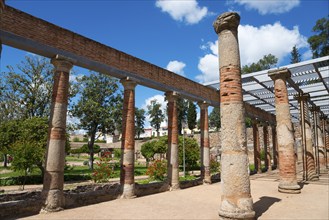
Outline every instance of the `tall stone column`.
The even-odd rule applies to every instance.
[[[52,95],[52,100],[50,117],[48,135],[47,150],[46,157],[44,178],[42,195],[45,203],[41,211],[52,212],[62,210],[64,206],[64,198],[63,194],[64,178],[65,153],[66,133],[66,119],[68,102],[69,84],[69,73],[73,65],[70,61],[58,55],[50,61],[55,66],[54,81]]]
[[[319,152],[319,168],[320,170],[325,168],[325,143],[323,139],[323,135],[324,133],[322,127],[322,122],[321,118],[323,114],[322,112],[318,111],[317,117],[318,125],[318,133],[317,133]]]
[[[219,57],[220,79],[221,125],[221,143],[222,147],[221,168],[221,202],[219,210],[219,215],[220,219],[253,219],[255,215],[253,208],[253,202],[251,197],[250,182],[248,170],[249,164],[247,150],[245,120],[245,112],[242,94],[242,90],[238,35],[238,26],[240,21],[240,17],[237,13],[231,12],[226,12],[218,17],[213,24],[215,31],[218,35],[219,39]]]
[[[168,153],[167,151],[168,159],[167,157],[168,163],[168,181],[170,188],[170,190],[174,190],[179,189],[179,170],[178,147],[178,121],[177,106],[177,102],[178,94],[175,92],[166,92],[166,97],[168,101]]]
[[[272,169],[271,157],[270,153],[269,138],[268,132],[268,128],[267,124],[264,124],[263,127],[263,136],[265,156],[265,168],[267,171],[271,171]]]
[[[257,120],[252,120],[253,136],[254,154],[254,162],[255,172],[259,173],[263,172],[261,170],[261,166],[260,149],[260,144],[259,135],[258,124]]]
[[[315,151],[314,155],[315,159],[315,166],[316,174],[319,175],[320,175],[320,171],[319,156],[319,145],[318,132],[319,134],[318,125],[318,111],[320,110],[319,107],[315,106],[313,106],[312,105],[311,110],[313,117],[313,125],[314,143]]]
[[[328,160],[327,147],[328,149],[327,142],[328,140],[327,139],[326,124],[327,116],[326,116],[323,114],[322,113],[320,120],[321,118],[321,124],[323,139],[324,147],[323,151],[324,149],[324,164],[325,168],[328,168],[328,163],[327,165]]]
[[[272,136],[272,140],[273,156],[273,165],[275,169],[277,169],[279,165],[278,162],[278,157],[277,142],[277,138],[275,125],[273,125],[271,126]]]
[[[120,183],[122,187],[122,198],[135,198],[134,185],[134,164],[135,142],[135,91],[136,83],[128,78],[120,81],[124,87],[124,94],[122,120],[123,118],[122,127],[122,134],[121,149],[122,153],[121,158],[121,162]]]
[[[200,108],[201,112],[200,116],[200,120],[201,140],[201,179],[202,177],[204,183],[210,184],[211,182],[210,167],[210,153],[209,138],[208,109],[208,104],[204,102],[199,102],[198,104]]]
[[[300,193],[300,187],[297,183],[296,168],[296,159],[294,153],[294,137],[290,111],[287,90],[286,83],[286,79],[291,76],[290,72],[286,67],[281,69],[273,70],[268,72],[268,74],[274,82],[275,96],[276,116],[277,128],[276,128],[278,140],[279,162],[280,166],[279,168],[280,182],[278,188],[279,192],[288,193]]]

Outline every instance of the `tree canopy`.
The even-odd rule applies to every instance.
[[[140,138],[140,136],[143,132],[144,133],[145,114],[145,110],[141,108],[137,108],[136,106],[135,111],[135,132],[138,138]]]
[[[160,136],[159,132],[161,125],[165,118],[165,116],[161,108],[161,104],[156,101],[158,100],[152,100],[150,104],[151,105],[147,105],[148,112],[147,112],[150,118],[150,123],[153,128],[156,129],[158,138]]]
[[[273,67],[277,64],[278,60],[279,59],[274,56],[275,55],[269,54],[268,55],[264,55],[262,59],[260,59],[257,63],[253,63],[249,65],[244,65],[242,68],[242,74],[250,73],[269,69]]]
[[[312,30],[312,31],[316,34],[308,38],[308,42],[310,45],[312,51],[313,57],[314,58],[316,58],[329,55],[329,22],[328,18],[325,17],[318,20]]]
[[[188,127],[191,131],[192,130],[196,127],[197,123],[196,118],[197,118],[196,105],[193,103],[195,102],[189,101],[188,104],[187,119]]]
[[[300,62],[301,60],[301,56],[296,45],[292,48],[291,54],[290,52],[291,57],[290,59],[292,61],[290,62],[291,64]]]
[[[216,128],[217,132],[221,126],[220,109],[219,107],[214,107],[212,111],[209,116],[209,126],[212,128]]]

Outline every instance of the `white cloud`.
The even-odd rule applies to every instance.
[[[254,9],[258,11],[261,15],[270,14],[278,14],[288,12],[295,7],[296,7],[300,4],[300,0],[235,0],[234,2],[244,6],[248,9]]]
[[[157,0],[156,3],[156,7],[160,8],[162,12],[167,12],[174,20],[179,21],[183,21],[187,23],[188,24],[195,24],[202,20],[207,14],[208,10],[207,7],[201,7],[199,6],[197,1],[195,0],[188,0],[190,1],[182,0],[174,0],[176,1],[168,0]]]
[[[185,70],[183,70],[186,65],[185,63],[179,61],[173,60],[175,61],[170,61],[167,66],[166,69],[170,71],[180,75],[185,76],[184,71]]]
[[[290,52],[295,44],[299,49],[304,48],[308,48],[307,38],[305,36],[301,35],[297,26],[290,30],[283,26],[278,21],[277,23],[256,27],[249,25],[240,25],[238,30],[239,36],[239,41],[241,65],[248,65],[261,59],[265,55],[270,54],[270,53],[278,58],[278,63],[279,65]],[[199,59],[198,67],[202,74],[199,75],[195,78],[201,82],[209,82],[214,80],[218,80],[218,45],[217,47],[218,41],[214,42],[208,42],[207,45],[209,49],[209,53]],[[302,57],[303,59],[311,57],[308,51]]]
[[[143,109],[147,112],[148,111],[147,106],[150,105],[151,101],[155,100],[159,103],[161,104],[161,108],[162,112],[166,114],[167,101],[165,101],[165,96],[163,95],[155,95],[151,97],[146,99],[144,103],[141,107]],[[146,122],[145,127],[150,127],[150,118],[146,113],[146,117],[145,122]],[[167,121],[165,121],[161,123],[161,126],[167,126]]]

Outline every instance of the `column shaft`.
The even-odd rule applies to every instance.
[[[47,152],[46,157],[44,178],[43,187],[43,191],[42,193],[45,200],[45,203],[43,207],[43,211],[49,212],[62,210],[64,206],[64,198],[63,194],[64,178],[65,153],[66,133],[66,121],[69,87],[69,73],[72,67],[72,62],[57,56],[51,61],[55,68],[53,89],[52,94],[52,100],[48,135]]]
[[[242,88],[239,49],[237,29],[240,21],[240,16],[236,13],[230,11],[219,16],[213,25],[216,32],[219,38],[219,54],[220,76],[221,127],[221,146],[222,150],[221,163],[221,202],[219,210],[219,215],[220,219],[253,219],[255,215],[253,208],[253,203],[250,190],[250,182],[248,170],[249,161],[248,159],[246,138],[245,117],[245,111],[242,96]]]
[[[271,171],[272,169],[271,157],[270,153],[269,138],[268,131],[268,127],[265,123],[265,125],[263,125],[263,137],[264,143],[265,159],[265,168],[267,171]]]
[[[286,84],[286,78],[290,77],[290,73],[288,69],[279,69],[277,70],[269,71],[269,75],[274,81],[275,96],[276,114],[277,127],[276,129],[278,137],[278,146],[280,166],[279,168],[280,180],[279,186],[278,188],[279,192],[288,193],[300,193],[300,187],[297,183],[296,168],[296,160],[294,152],[294,138],[289,105],[287,89]]]
[[[122,187],[122,198],[131,198],[135,197],[134,186],[134,164],[135,142],[135,89],[136,83],[128,79],[123,79],[120,81],[124,87],[124,94],[122,120],[123,118],[122,127],[121,151],[122,153],[121,158],[121,162],[120,183]]]
[[[272,140],[273,156],[273,165],[275,169],[277,169],[279,165],[278,162],[278,155],[277,144],[277,140],[276,129],[274,125],[272,127],[271,125],[272,135]]]
[[[204,103],[199,103],[200,108],[201,110],[200,119],[201,139],[201,178],[203,179],[204,183],[211,183],[210,164],[210,153],[209,138],[208,109],[208,104]]]
[[[259,133],[258,126],[258,122],[255,120],[253,120],[252,123],[253,132],[253,136],[254,154],[254,162],[255,172],[260,173],[261,173],[261,166],[260,149]]]
[[[166,92],[166,96],[168,101],[168,153],[167,151],[168,159],[168,182],[170,186],[171,190],[175,190],[179,188],[179,169],[178,148],[178,127],[177,102],[178,94],[175,92]]]

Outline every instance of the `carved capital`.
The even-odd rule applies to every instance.
[[[137,84],[136,82],[130,79],[129,78],[128,76],[127,78],[121,79],[120,82],[124,87],[125,90],[134,90]]]
[[[240,21],[240,15],[235,12],[226,12],[217,17],[217,19],[213,22],[213,26],[216,33],[219,34],[221,31],[226,30],[237,31]]]
[[[268,71],[268,75],[272,80],[281,79],[286,79],[290,77],[291,77],[291,73],[289,69],[287,68],[279,68],[281,69],[272,70]]]

